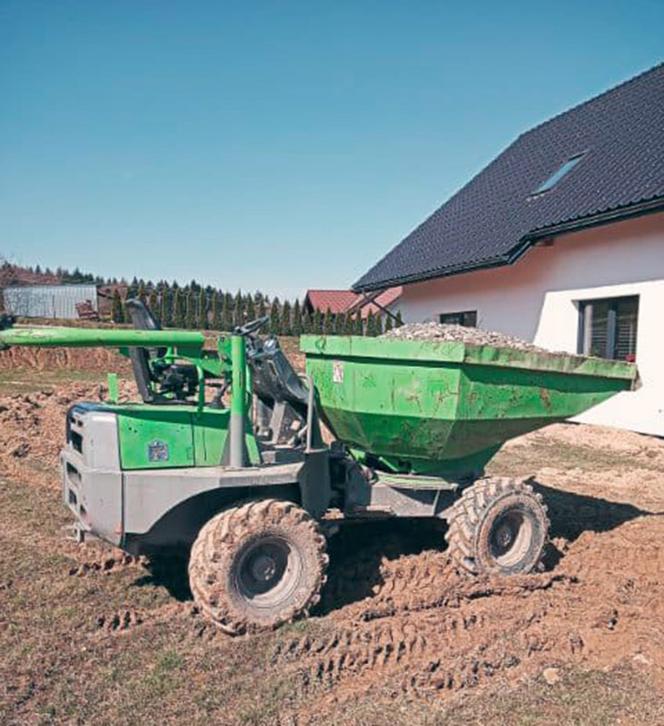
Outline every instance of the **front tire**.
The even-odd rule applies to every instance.
[[[531,486],[523,481],[504,478],[491,478],[480,480],[465,490],[459,500],[450,508],[446,538],[452,559],[462,568],[473,574],[498,574],[502,575],[523,574],[531,572],[541,560],[548,538],[549,523],[546,507],[540,494],[534,492]]]
[[[218,514],[203,526],[192,548],[189,566],[190,586],[196,603],[204,615],[230,634],[273,628],[304,614],[319,601],[328,561],[325,538],[317,524],[306,512],[291,502],[266,498],[234,506]]]

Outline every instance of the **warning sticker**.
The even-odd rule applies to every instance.
[[[344,377],[344,366],[343,362],[337,361],[333,361],[332,377],[333,383],[343,383]]]
[[[151,462],[169,461],[169,449],[167,444],[160,440],[154,440],[148,444],[148,460]]]

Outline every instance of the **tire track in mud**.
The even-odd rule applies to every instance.
[[[147,629],[151,627],[171,624],[178,622],[188,625],[188,621],[194,623],[195,611],[191,603],[168,603],[152,609],[124,609],[100,614],[95,617],[92,638],[123,635],[141,629]]]
[[[409,575],[402,580],[397,577],[369,601],[349,606],[331,617],[336,622],[331,633],[317,637],[306,636],[279,643],[272,654],[271,664],[294,669],[301,688],[306,691],[312,688],[335,689],[335,698],[343,697],[344,683],[348,685],[348,697],[378,681],[396,693],[417,693],[421,691],[451,691],[476,686],[495,675],[515,669],[527,658],[549,647],[547,639],[540,636],[503,638],[504,620],[499,611],[487,609],[483,600],[504,597],[526,597],[531,594],[541,594],[555,586],[572,584],[564,576],[550,575],[522,578],[520,583],[505,581],[473,581],[448,567],[444,585],[434,574],[433,568],[425,566],[418,571],[416,557],[405,563],[396,563],[395,572]],[[510,637],[525,630],[541,619],[542,608],[532,608],[525,612],[521,614]]]
[[[647,518],[606,533],[586,532],[567,546],[567,554],[552,571],[534,575],[508,578],[475,579],[455,570],[444,553],[428,552],[380,562],[381,581],[367,598],[332,611],[322,624],[330,627],[321,634],[278,640],[270,658],[271,666],[291,672],[299,692],[322,691],[321,705],[350,701],[369,689],[381,688],[387,695],[411,697],[439,695],[537,675],[547,666],[574,663],[597,667],[610,666],[641,653],[664,675],[663,637],[658,633],[664,620],[664,550],[653,545],[664,533],[663,519]]]
[[[115,550],[112,554],[101,553],[97,556],[77,563],[70,568],[68,574],[73,577],[84,577],[99,574],[104,574],[106,575],[130,568],[136,568],[144,566],[144,558],[133,556],[126,553],[120,550]]]

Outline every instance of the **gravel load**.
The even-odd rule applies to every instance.
[[[535,346],[521,339],[497,332],[484,330],[477,328],[451,324],[441,324],[433,322],[407,324],[387,332],[381,337],[393,339],[414,340],[435,340],[466,343],[471,345],[496,347],[535,352],[552,352],[543,348]]]

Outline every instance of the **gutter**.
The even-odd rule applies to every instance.
[[[612,222],[640,216],[664,209],[664,198],[660,197],[625,207],[616,208],[611,210],[545,227],[536,230],[526,236],[522,239],[538,239],[544,236],[550,236],[584,229]]]
[[[504,255],[468,264],[461,264],[445,268],[393,278],[362,286],[352,285],[351,290],[357,293],[364,293],[383,290],[395,286],[445,277],[512,264],[519,260],[534,243],[543,238],[582,230],[616,221],[629,219],[664,210],[664,196],[625,207],[615,209],[537,229],[524,235],[516,246]]]

